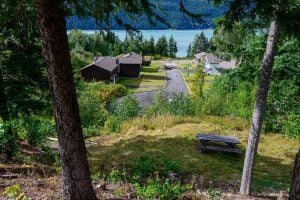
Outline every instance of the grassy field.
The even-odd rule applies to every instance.
[[[107,135],[90,139],[100,144],[97,146],[92,146],[88,148],[89,158],[93,173],[100,171],[103,175],[114,169],[124,170],[132,176],[137,169],[143,170],[148,169],[155,171],[159,174],[169,173],[165,170],[175,171],[183,182],[189,183],[195,180],[200,188],[221,188],[227,190],[231,187],[238,189],[241,177],[249,127],[249,123],[245,120],[216,117],[207,117],[203,118],[187,117],[162,116],[150,119],[146,118],[138,118],[123,125],[122,132],[112,135]],[[275,191],[288,189],[290,183],[292,167],[295,155],[299,147],[299,141],[287,138],[278,134],[262,134],[258,152],[254,178],[254,190],[259,192],[262,191]],[[198,132],[238,136],[242,143],[241,148],[244,153],[240,156],[214,152],[208,153],[202,153],[196,148],[198,141],[194,138]]]
[[[118,83],[123,85],[130,89],[131,91],[136,92],[149,91],[156,90],[161,88],[165,85],[166,77],[166,72],[161,69],[162,63],[160,62],[152,62],[150,66],[143,66],[143,67],[141,71],[141,77],[139,78],[122,78],[121,77]]]

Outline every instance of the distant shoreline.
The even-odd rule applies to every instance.
[[[144,38],[149,39],[152,37],[157,41],[160,36],[164,35],[168,38],[172,36],[173,36],[175,40],[177,43],[178,53],[177,51],[176,57],[185,57],[187,53],[188,46],[194,39],[196,34],[203,32],[205,36],[209,39],[212,37],[214,29],[193,29],[183,30],[163,29],[152,29],[148,30],[139,30],[143,35]],[[115,33],[121,41],[125,41],[124,40],[126,36],[126,30],[110,30]],[[85,30],[79,29],[84,33],[89,34],[93,34],[100,30]],[[72,30],[68,30],[69,33]]]
[[[195,29],[138,29],[135,31],[167,31],[165,30],[170,31],[193,31],[193,30],[195,31],[200,30],[198,31],[205,30],[210,30],[216,28],[214,27],[207,27],[209,28]],[[78,28],[76,29],[67,29],[68,32],[74,30],[90,31],[96,31],[101,29],[82,29]],[[111,29],[111,31],[126,31],[126,29]]]

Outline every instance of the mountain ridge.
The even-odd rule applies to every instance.
[[[225,6],[214,7],[211,3],[211,1],[203,0],[186,0],[185,5],[187,9],[192,13],[200,13],[204,15],[203,22],[196,21],[185,15],[180,11],[179,0],[161,0],[160,5],[162,9],[167,11],[167,13],[162,12],[158,10],[156,11],[172,26],[170,27],[158,21],[155,26],[151,25],[147,20],[146,16],[142,16],[136,20],[128,19],[125,13],[119,14],[120,18],[125,19],[125,23],[131,24],[134,28],[141,30],[160,30],[171,29],[180,30],[199,29],[203,29],[212,28],[214,19],[221,16],[226,10]],[[67,18],[67,30],[75,29],[92,30],[98,29],[96,23],[95,19],[91,17],[81,19],[76,16],[72,16]],[[111,20],[111,29],[118,30],[125,29],[120,26],[113,20]]]

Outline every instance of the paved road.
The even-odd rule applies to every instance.
[[[178,70],[174,69],[172,70],[167,70],[167,84],[165,88],[164,89],[161,90],[163,91],[167,92],[169,94],[175,93],[179,93],[188,94],[188,90],[183,78]],[[134,95],[139,102],[142,107],[153,104],[155,95],[159,92],[162,91],[160,90],[158,91],[153,91],[147,92],[135,93]]]

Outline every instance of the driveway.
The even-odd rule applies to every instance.
[[[187,95],[188,93],[188,89],[183,78],[178,70],[174,69],[170,70],[165,71],[167,72],[166,79],[167,77],[166,86],[164,89],[156,91],[145,92],[135,93],[134,95],[140,104],[140,106],[145,107],[145,106],[153,104],[155,95],[159,92],[162,91],[164,91],[168,93],[168,94],[177,93],[182,93]]]

